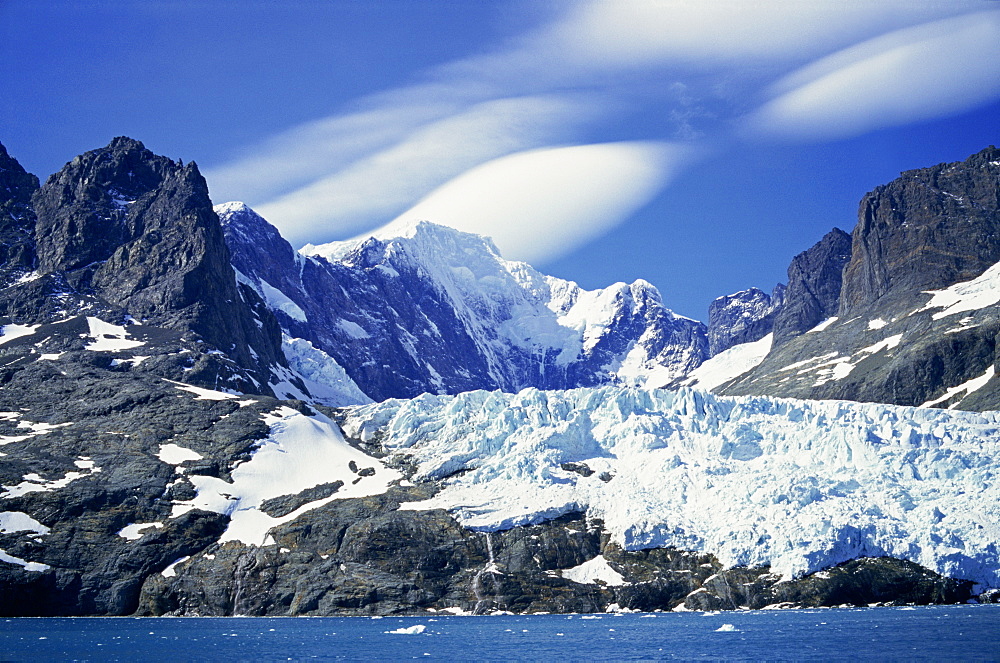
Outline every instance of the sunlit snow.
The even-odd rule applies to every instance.
[[[141,539],[145,530],[152,529],[161,529],[164,525],[160,522],[153,522],[149,523],[136,523],[128,525],[118,531],[118,536],[126,539],[132,541]]]
[[[225,400],[238,398],[241,394],[233,394],[205,388],[178,382],[164,378],[164,381],[174,385],[178,389],[195,395],[197,400]]]
[[[562,577],[577,583],[588,584],[600,583],[610,586],[619,586],[627,584],[623,576],[612,568],[603,556],[601,555],[570,569],[564,569],[561,573]]]
[[[0,345],[14,340],[18,338],[33,335],[40,325],[29,325],[9,324],[0,327]]]
[[[950,388],[941,396],[923,403],[920,407],[932,407],[944,402],[964,392],[966,396],[976,391],[986,385],[995,375],[995,366],[990,365],[984,373],[963,383]],[[949,405],[949,408],[955,408],[961,401]]]
[[[201,454],[192,450],[173,443],[161,444],[156,456],[163,462],[172,465],[179,465],[187,461],[199,460],[203,458]]]
[[[700,389],[710,391],[723,384],[745,373],[760,364],[771,350],[773,334],[769,334],[757,341],[733,346],[704,362],[689,374],[682,384],[686,386],[696,386]]]
[[[920,310],[939,308],[944,309],[936,312],[931,317],[936,320],[959,313],[978,310],[996,304],[1000,301],[1000,263],[996,263],[977,278],[967,281],[961,282],[940,290],[926,291],[933,296]]]
[[[270,428],[270,436],[261,443],[249,461],[240,464],[231,471],[232,483],[216,477],[197,475],[188,476],[197,491],[197,497],[190,501],[174,503],[173,518],[195,508],[230,515],[230,525],[219,541],[237,540],[254,546],[269,543],[267,530],[336,499],[367,496],[384,493],[392,482],[401,478],[401,474],[348,444],[335,424],[323,415],[307,416],[284,405],[263,419]],[[344,485],[332,496],[307,503],[285,516],[273,517],[259,509],[265,500],[285,495],[295,495],[306,489],[340,480]],[[361,467],[375,468],[374,475],[361,477],[349,468],[351,460]]]
[[[89,336],[95,340],[86,345],[85,349],[97,352],[132,350],[145,344],[141,341],[127,339],[128,333],[125,327],[111,324],[94,317],[87,317],[89,329]]]

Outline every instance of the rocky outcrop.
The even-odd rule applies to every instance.
[[[964,161],[905,172],[900,178],[867,194],[861,202],[858,224],[852,234],[850,251],[845,251],[843,233],[830,233],[818,246],[827,243],[826,260],[811,260],[793,261],[785,306],[775,321],[775,348],[754,370],[724,388],[726,394],[765,394],[796,398],[838,399],[983,410],[1000,409],[997,338],[1000,331],[1000,302],[984,295],[999,286],[989,269],[1000,261],[1000,150],[990,147]],[[847,256],[840,288],[835,267]],[[792,290],[815,293],[822,289],[824,297],[796,296]],[[802,275],[792,280],[793,270]]]
[[[197,510],[171,519],[172,500],[183,499],[191,482],[157,456],[164,445],[181,445],[212,461],[190,471],[225,475],[267,432],[259,416],[276,402],[262,397],[243,408],[231,400],[201,400],[150,374],[129,372],[127,368],[90,364],[87,352],[67,352],[59,358],[25,363],[14,369],[8,363],[0,379],[0,411],[6,411],[0,429],[4,457],[0,463],[0,513],[31,518],[24,523],[0,527],[0,545],[6,561],[0,562],[0,612],[4,615],[125,615],[136,611],[142,582],[180,557],[197,553],[218,539],[225,527],[226,517]],[[139,543],[118,534],[130,523],[152,523]]]
[[[841,275],[851,256],[851,236],[835,227],[810,249],[795,256],[788,269],[788,283],[784,298],[784,304],[775,316],[773,326],[774,337],[772,348],[778,348],[793,338],[811,329],[827,318],[835,316],[838,310],[842,280]]]
[[[773,290],[770,296],[757,288],[752,288],[715,299],[709,306],[708,330],[709,354],[713,357],[736,345],[758,341],[772,331],[776,315],[783,306],[786,287],[779,283]]]
[[[185,164],[151,154],[140,142],[118,137],[106,147],[78,156],[52,177],[33,195],[37,220],[36,236],[39,273],[61,275],[78,293],[95,296],[145,324],[191,332],[250,371],[259,385],[266,385],[269,367],[285,365],[278,326],[252,291],[238,289],[218,219],[212,207],[205,181],[193,162]]]
[[[972,582],[945,578],[909,562],[886,558],[857,560],[795,580],[782,579],[765,567],[724,569],[712,556],[662,548],[627,552],[608,540],[599,521],[589,522],[576,513],[540,524],[491,533],[474,533],[462,528],[443,512],[395,511],[397,502],[427,496],[426,487],[359,501],[345,501],[316,511],[276,533],[277,546],[256,549],[232,544],[211,546],[179,567],[175,577],[151,576],[143,588],[138,615],[393,615],[432,612],[482,614],[503,611],[525,614],[537,612],[603,612],[611,610],[721,610],[769,607],[867,606],[876,603],[896,605],[964,602],[972,598]],[[595,563],[612,571],[605,579],[573,580],[567,570]]]
[[[31,198],[39,185],[38,178],[26,172],[17,161],[10,156],[0,143],[0,287],[5,287],[34,270],[35,262],[34,239],[35,213],[31,205]]]

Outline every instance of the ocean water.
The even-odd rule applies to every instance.
[[[458,616],[351,618],[0,618],[0,661],[190,661],[385,660],[435,659],[458,660],[522,660],[526,659],[625,660],[1000,660],[1000,604],[926,607],[674,613],[462,617]]]

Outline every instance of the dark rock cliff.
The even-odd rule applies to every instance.
[[[10,156],[0,143],[0,287],[5,287],[33,270],[35,265],[34,235],[35,221],[35,214],[31,204],[31,197],[39,186],[38,178],[26,172],[17,161]]]
[[[794,257],[788,269],[788,283],[782,308],[775,316],[773,330],[774,334],[773,347],[779,347],[837,313],[842,282],[841,275],[851,256],[851,236],[839,229],[834,228],[812,247]]]
[[[1000,168],[1000,149],[991,146],[964,161],[904,172],[898,179],[867,194],[861,201],[858,222],[852,237],[852,257],[844,272],[841,315],[846,316],[869,307],[881,298],[940,288],[975,277],[1000,260],[1000,188],[997,181]]]
[[[267,391],[269,368],[286,364],[280,348],[280,327],[251,290],[238,288],[217,215],[213,210],[206,183],[193,162],[185,165],[151,153],[141,143],[127,138],[116,138],[106,147],[76,157],[33,194],[36,217],[37,272],[55,276],[79,294],[94,297],[146,324],[188,333],[223,352],[251,374],[258,386],[244,385],[245,391]]]
[[[902,173],[900,178],[869,193],[861,201],[859,219],[847,250],[843,233],[836,231],[793,262],[785,306],[775,321],[775,348],[761,364],[722,390],[728,394],[766,394],[785,397],[837,399],[982,410],[1000,408],[1000,380],[997,376],[1000,323],[1000,303],[988,298],[952,310],[933,303],[931,293],[982,277],[985,271],[1000,260],[1000,151],[992,146],[962,161]],[[836,318],[823,330],[802,334],[825,318]],[[819,259],[799,260],[825,244]],[[991,292],[997,284],[984,282],[976,288]],[[842,280],[836,266],[843,264]],[[808,295],[795,296],[792,288]]]

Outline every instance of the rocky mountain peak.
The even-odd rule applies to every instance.
[[[770,295],[755,287],[718,298],[709,305],[708,332],[709,352],[711,356],[715,356],[733,346],[758,341],[772,331],[775,316],[784,303],[785,284],[777,284]]]
[[[838,228],[834,228],[812,247],[793,258],[788,269],[788,283],[784,297],[784,304],[775,317],[773,347],[777,348],[793,338],[811,329],[824,320],[837,314],[842,284],[842,273],[852,254],[851,236]]]
[[[841,312],[842,316],[864,308],[886,296],[896,297],[919,291],[943,288],[956,282],[976,277],[1000,260],[1000,242],[983,240],[1000,235],[1000,150],[991,146],[961,162],[946,163],[928,168],[907,171],[891,183],[878,187],[864,197],[860,203],[858,223],[853,233],[853,257],[845,269]]]
[[[206,182],[193,161],[186,165],[152,153],[137,141],[120,136],[103,148],[78,156],[50,178],[32,197],[37,215],[36,234],[39,272],[61,274],[73,288],[124,310],[136,319],[152,325],[191,332],[228,355],[241,366],[252,371],[263,385],[269,366],[285,364],[280,348],[280,328],[253,293],[239,291],[219,220],[212,207]]]

